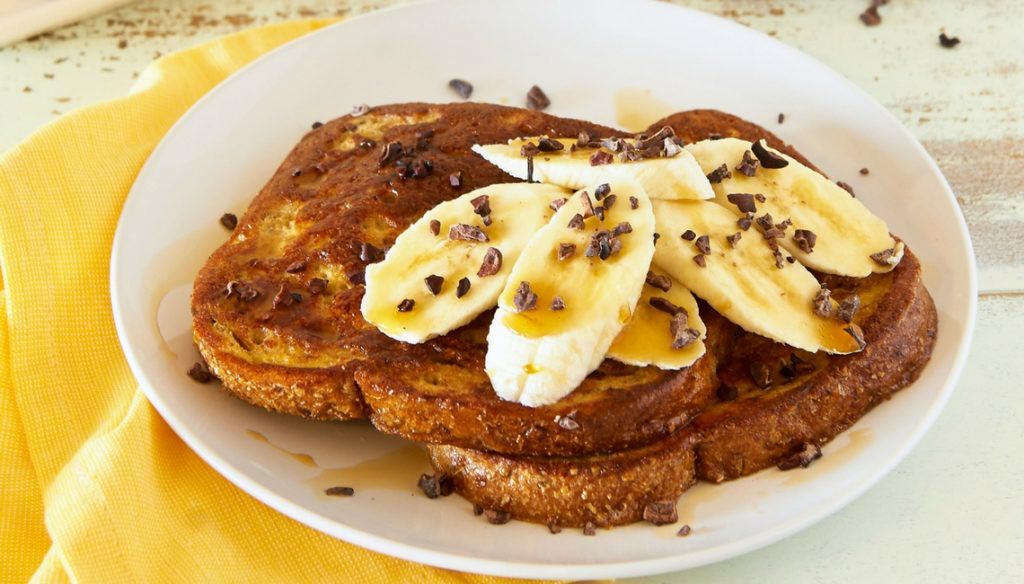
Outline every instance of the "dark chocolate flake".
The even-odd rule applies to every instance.
[[[484,509],[484,518],[490,523],[496,525],[502,525],[507,523],[510,521],[511,517],[509,512],[504,510],[490,509]]]
[[[706,256],[702,254],[698,254],[693,257],[693,261],[700,267],[702,268],[706,267]]]
[[[577,212],[570,220],[567,225],[570,228],[576,229],[581,231],[585,229],[585,224],[583,216]]]
[[[485,195],[480,195],[470,200],[474,213],[481,216],[485,216],[490,215],[491,211],[488,195],[484,194]]]
[[[325,489],[324,493],[329,496],[349,497],[354,495],[354,488],[346,486],[333,486]]]
[[[365,263],[376,263],[382,261],[386,255],[383,250],[369,243],[361,243],[360,248],[359,259]]]
[[[769,150],[766,146],[763,140],[759,140],[753,143],[751,147],[752,151],[759,161],[762,168],[771,169],[780,169],[788,166],[789,162],[784,157]]]
[[[860,169],[859,172],[861,175],[867,175],[871,172],[870,171],[867,167],[864,167]]]
[[[557,534],[561,533],[562,529],[554,520],[548,520],[547,525],[548,529],[551,534]]]
[[[645,280],[646,284],[665,292],[669,291],[672,286],[672,281],[666,276],[662,275],[658,275],[651,271],[648,271]]]
[[[394,141],[395,142],[390,142],[382,146],[378,159],[378,165],[383,166],[400,158],[403,154],[403,148],[400,142]]]
[[[407,298],[401,301],[397,306],[398,312],[409,312],[414,309],[415,304],[415,300]]]
[[[490,241],[488,237],[480,228],[466,224],[457,224],[450,227],[448,238],[452,240],[476,242],[485,242]]]
[[[746,150],[743,154],[740,164],[735,167],[736,171],[748,177],[754,177],[757,171],[758,160],[753,156],[750,150]]]
[[[879,3],[875,0],[859,17],[862,22],[867,26],[876,26],[881,23],[881,17],[878,11],[878,7]]]
[[[742,213],[752,213],[756,212],[756,205],[754,201],[754,195],[749,193],[733,193],[727,195],[727,200],[738,208]]]
[[[617,200],[617,196],[613,194],[609,194],[603,201],[603,206],[606,211],[610,210]]]
[[[592,201],[586,191],[582,191],[579,196],[583,209],[582,215],[584,219],[593,216],[595,213],[595,209]]]
[[[856,196],[853,188],[848,183],[841,181],[837,181],[836,184],[841,188],[849,193],[852,198]]]
[[[890,248],[877,253],[871,254],[871,258],[878,264],[882,266],[895,266],[901,259],[898,255],[895,248]]]
[[[609,153],[602,150],[597,150],[589,159],[590,165],[595,166],[607,164],[613,162],[613,156]]]
[[[463,99],[469,99],[474,89],[472,84],[467,81],[458,78],[454,78],[449,81],[448,86],[458,95]]]
[[[563,299],[559,296],[555,296],[552,300],[549,308],[553,311],[560,311],[565,309],[565,304]]]
[[[555,421],[561,428],[570,431],[574,431],[579,429],[580,425],[573,416],[575,412],[562,416],[556,416]]]
[[[749,216],[747,217],[742,217],[736,221],[739,228],[744,231],[749,230],[752,224],[752,220]]]
[[[684,524],[677,532],[677,537],[686,537],[690,535],[692,531],[692,527],[688,524]]]
[[[480,267],[476,275],[481,278],[494,275],[498,273],[502,266],[503,257],[501,251],[494,247],[490,247],[485,253]]]
[[[635,210],[636,209],[638,208],[639,202],[636,196],[630,196],[629,199],[631,209]]]
[[[586,536],[596,536],[596,527],[594,523],[590,521],[585,523],[583,530],[583,534]]]
[[[445,279],[441,276],[432,274],[424,278],[425,285],[430,293],[435,296],[439,294],[442,288]]]
[[[681,238],[687,241],[693,241],[696,237],[696,233],[693,231],[688,229],[681,234]]]
[[[441,224],[439,220],[435,219],[429,222],[429,228],[432,234],[436,236],[440,233]]]
[[[457,171],[449,174],[449,184],[451,188],[456,189],[462,186],[462,171]]]
[[[538,298],[536,294],[531,290],[529,282],[521,281],[513,299],[513,304],[517,312],[522,312],[535,310]]]
[[[855,294],[845,297],[840,303],[838,311],[838,317],[843,321],[849,323],[853,321],[853,319],[860,307],[861,303],[859,296]]]
[[[319,278],[312,278],[307,284],[307,288],[311,295],[316,295],[320,294],[325,291],[328,283],[327,279]]]
[[[223,226],[229,230],[233,230],[237,227],[238,221],[237,216],[231,213],[225,213],[220,217],[220,222]]]
[[[324,124],[319,121],[315,121],[311,124],[311,128],[314,130],[321,128]]]
[[[538,111],[546,109],[551,103],[549,98],[539,86],[535,85],[529,89],[526,98],[526,104],[529,109]]]
[[[554,152],[564,150],[564,144],[560,141],[545,137],[538,139],[537,147],[542,152]]]
[[[612,237],[617,237],[624,234],[632,233],[633,229],[631,224],[628,222],[621,222],[613,228],[612,233]]]
[[[655,309],[673,316],[680,314],[686,314],[686,310],[681,307],[676,305],[664,297],[651,297],[648,302],[651,307]]]
[[[571,243],[560,243],[557,252],[557,257],[559,261],[563,261],[571,257],[575,254],[576,250],[576,245]]]
[[[727,165],[723,163],[705,177],[712,183],[719,183],[725,179],[731,178],[732,174]]]
[[[456,297],[461,298],[467,294],[471,287],[471,282],[468,277],[464,277],[459,280],[457,285],[456,292]]]
[[[607,183],[603,183],[594,188],[594,194],[595,198],[599,201],[611,193],[610,185]]]
[[[797,468],[806,468],[814,461],[822,457],[822,453],[819,446],[811,442],[806,442],[798,445],[782,460],[777,465],[779,469],[785,471]]]
[[[707,255],[711,253],[710,241],[708,235],[702,235],[697,237],[694,243],[696,248],[703,254]]]
[[[726,237],[726,238],[731,247],[735,248],[742,236],[741,232],[737,232],[730,235]]]
[[[681,349],[691,344],[699,339],[700,335],[699,331],[688,327],[688,318],[686,312],[681,312],[674,315],[670,323],[670,331],[673,340],[671,345],[673,349]]]
[[[752,380],[756,386],[762,389],[768,389],[773,383],[772,372],[770,367],[766,364],[761,362],[754,362],[750,364],[749,373]]]
[[[454,480],[452,476],[442,473],[436,474],[429,474],[423,473],[419,479],[418,485],[421,490],[428,498],[433,499],[450,495],[454,490]]]
[[[567,201],[567,198],[559,198],[551,201],[548,207],[557,212]]]
[[[204,362],[200,361],[194,363],[192,367],[187,371],[187,375],[196,382],[204,384],[208,383],[214,379],[214,377]]]
[[[783,113],[779,113],[777,117],[777,123],[779,124],[783,124],[785,119],[785,114]]]
[[[833,307],[831,299],[831,292],[823,283],[812,302],[814,313],[822,317],[828,317],[832,315],[833,311]]]
[[[816,234],[809,230],[801,229],[796,229],[792,238],[794,242],[802,252],[809,254],[812,253],[816,242]]]
[[[644,520],[657,526],[675,523],[678,521],[676,502],[671,500],[658,501],[648,502],[645,506],[642,515]]]
[[[951,49],[958,45],[962,41],[957,37],[951,37],[947,36],[945,32],[941,32],[938,38],[941,46],[945,48]]]

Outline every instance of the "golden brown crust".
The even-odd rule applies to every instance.
[[[735,327],[714,313],[708,319],[708,352],[692,366],[679,371],[665,371],[652,367],[639,368],[607,360],[580,387],[553,405],[533,408],[500,399],[491,387],[481,362],[449,364],[433,362],[428,372],[418,360],[391,361],[386,368],[362,368],[355,374],[371,412],[371,419],[378,429],[425,443],[444,444],[511,454],[573,456],[622,450],[646,444],[672,433],[713,402],[718,384],[715,371],[720,357],[728,348]],[[485,346],[470,353],[482,357]]]
[[[863,295],[872,287],[887,286],[884,297],[875,305],[861,310],[872,309],[867,319],[854,319],[863,329],[867,347],[861,353],[830,357],[823,369],[810,376],[774,389],[739,388],[741,398],[734,402],[718,404],[696,418],[687,431],[694,433],[697,446],[698,474],[702,480],[718,482],[743,476],[777,464],[796,448],[805,443],[823,444],[847,429],[875,406],[915,380],[930,357],[937,333],[937,314],[932,300],[920,279],[920,263],[908,248],[901,263],[890,275],[876,275],[859,282],[833,278],[834,289],[842,281]],[[741,345],[748,342],[741,337],[737,342]],[[741,361],[742,366],[749,366],[749,361]]]
[[[612,454],[570,458],[516,457],[444,445],[430,445],[427,452],[436,471],[453,477],[456,491],[471,502],[484,508],[508,512],[515,519],[567,527],[582,527],[589,522],[597,526],[623,525],[641,520],[645,506],[650,502],[674,501],[695,482],[693,448],[685,444],[686,436],[678,433],[642,448]]]

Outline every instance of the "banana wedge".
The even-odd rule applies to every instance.
[[[803,265],[789,262],[781,251],[775,252],[757,229],[742,230],[737,224],[737,216],[722,206],[706,201],[653,201],[657,229],[660,235],[653,264],[678,280],[729,320],[746,330],[806,351],[823,350],[830,353],[852,353],[862,348],[859,330],[833,317],[820,316],[814,309],[815,302],[821,300],[819,283]],[[834,312],[835,302],[826,298],[828,312]]]
[[[858,277],[891,270],[902,256],[903,245],[892,238],[884,221],[870,212],[863,204],[838,185],[792,158],[765,146],[763,141],[754,144],[734,137],[693,143],[684,148],[695,157],[703,170],[712,180],[716,202],[738,215],[756,207],[755,216],[771,215],[771,222],[755,222],[762,232],[789,219],[793,224],[773,233],[779,236],[778,243],[807,267],[826,273]]]
[[[692,293],[677,280],[657,269],[652,269],[648,276],[639,301],[630,321],[614,340],[608,352],[608,357],[629,365],[642,366],[652,365],[662,369],[679,369],[690,366],[705,353],[706,326],[700,318],[696,301]],[[679,318],[672,313],[681,308],[685,317]],[[673,318],[677,319],[673,327]]]
[[[575,189],[615,180],[634,180],[641,185],[650,198],[665,199],[711,199],[714,194],[705,174],[689,152],[676,146],[660,149],[664,155],[625,162],[613,152],[595,142],[592,147],[576,148],[577,139],[524,138],[511,140],[506,144],[476,145],[471,148],[488,161],[516,178],[547,183]],[[634,139],[613,142],[619,151],[637,143]],[[523,152],[531,152],[527,144],[544,146],[546,150],[538,150],[530,156],[524,156]]]
[[[613,181],[575,193],[533,237],[513,267],[506,286],[498,299],[498,308],[489,331],[485,367],[495,391],[501,398],[534,407],[553,403],[576,388],[588,374],[599,366],[616,336],[630,320],[641,292],[653,253],[654,220],[650,201],[640,185],[632,181]]]
[[[551,202],[568,196],[569,192],[552,185],[520,183],[490,185],[437,205],[402,233],[381,262],[368,266],[365,277],[366,285],[360,308],[364,318],[389,337],[409,343],[420,343],[464,325],[483,312],[493,307],[514,264],[529,240],[552,216]]]

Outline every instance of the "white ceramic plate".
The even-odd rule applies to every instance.
[[[111,282],[115,318],[126,355],[147,396],[175,431],[217,471],[264,503],[323,532],[384,553],[459,570],[526,577],[579,578],[635,576],[697,566],[751,551],[804,528],[846,505],[886,474],[915,444],[945,404],[963,364],[975,315],[975,267],[966,227],[948,185],[927,153],[882,107],[848,81],[807,56],[764,35],[702,13],[653,2],[539,1],[508,3],[456,0],[414,5],[346,21],[280,48],[228,79],[192,108],[167,135],[140,173],[123,211],[113,249]],[[551,537],[544,527],[518,522],[495,527],[472,515],[470,505],[457,496],[431,501],[416,492],[415,481],[423,461],[401,441],[377,433],[364,423],[314,423],[266,413],[189,380],[183,373],[196,358],[190,342],[188,299],[191,280],[209,253],[227,236],[216,220],[225,211],[241,212],[311,122],[345,114],[354,104],[454,100],[445,83],[454,76],[473,81],[476,100],[520,105],[529,86],[539,83],[552,99],[551,113],[616,124],[616,101],[625,89],[651,90],[647,98],[632,91],[632,101],[649,113],[652,98],[679,110],[702,107],[720,108],[762,124],[793,143],[833,177],[850,181],[860,198],[908,241],[920,258],[939,311],[940,333],[933,358],[918,382],[878,408],[825,448],[825,457],[807,470],[787,473],[768,471],[721,486],[700,485],[681,498],[681,519],[694,527],[689,538],[673,537],[676,527],[658,528],[640,524],[585,537],[573,530]],[[325,498],[321,488],[340,483],[357,487],[356,498]],[[778,112],[788,114],[783,126],[775,122]],[[310,454],[318,466],[301,457],[287,452]],[[871,176],[857,174],[866,165]]]

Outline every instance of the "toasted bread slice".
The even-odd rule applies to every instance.
[[[469,150],[474,143],[493,143],[524,135],[575,135],[585,130],[597,135],[616,135],[615,130],[522,109],[478,104],[406,104],[378,107],[361,116],[344,116],[306,134],[251,204],[227,242],[214,252],[195,280],[192,297],[194,339],[203,357],[228,390],[248,402],[271,410],[318,419],[343,420],[368,416],[369,411],[353,376],[358,369],[385,373],[396,363],[418,363],[417,369],[438,379],[447,374],[446,366],[478,368],[484,352],[478,343],[466,342],[486,332],[484,320],[457,333],[415,347],[389,339],[364,321],[359,310],[362,272],[379,250],[387,248],[404,229],[434,205],[482,186],[506,181],[510,178]],[[424,176],[401,178],[398,162],[430,162]],[[404,147],[399,160],[378,161],[383,145],[399,141]],[[641,375],[632,383],[628,373],[619,372],[619,386],[657,383],[652,374]],[[424,419],[439,413],[436,409],[424,408],[407,414]],[[428,395],[435,390],[425,383],[423,391]]]
[[[693,482],[691,477],[717,482],[749,474],[781,463],[806,444],[825,444],[885,399],[914,380],[929,359],[936,333],[937,312],[921,280],[920,264],[909,250],[898,267],[890,274],[877,274],[861,280],[831,278],[839,297],[858,293],[863,303],[853,321],[862,327],[868,347],[862,352],[843,356],[814,355],[798,352],[799,366],[793,366],[794,349],[745,333],[736,341],[731,358],[718,369],[724,382],[717,402],[686,427],[655,444],[607,455],[578,458],[555,458],[510,456],[449,446],[428,446],[428,452],[436,471],[453,476],[457,492],[475,504],[508,512],[515,519],[566,526],[617,525],[641,520],[646,503],[674,499]],[[751,371],[763,364],[777,381],[763,390],[755,384]]]
[[[618,451],[653,442],[672,433],[713,402],[719,384],[716,375],[717,364],[731,344],[735,327],[716,314],[706,320],[708,351],[693,365],[678,371],[666,371],[651,367],[634,367],[607,359],[578,389],[552,405],[533,408],[497,397],[483,369],[484,338],[475,339],[481,345],[468,345],[464,355],[478,356],[479,362],[433,363],[428,370],[416,359],[393,361],[386,367],[360,368],[355,376],[372,411],[371,417],[376,428],[424,443],[445,444],[510,454],[568,456]]]

